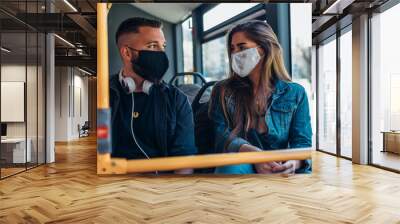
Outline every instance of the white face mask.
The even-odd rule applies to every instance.
[[[260,60],[260,56],[258,52],[257,47],[253,47],[255,48],[250,48],[237,53],[232,54],[231,58],[232,62],[232,70],[239,75],[239,76],[244,77],[248,76],[250,73],[256,66]]]

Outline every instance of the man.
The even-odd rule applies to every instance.
[[[112,157],[120,157],[130,159],[152,158],[157,157],[193,155],[197,152],[194,141],[194,128],[192,111],[186,96],[175,87],[161,81],[170,64],[165,53],[166,42],[162,29],[162,24],[158,21],[135,17],[126,20],[120,24],[116,34],[116,40],[123,65],[122,70],[110,79],[110,101],[112,116]],[[173,171],[178,174],[192,174],[192,168]]]

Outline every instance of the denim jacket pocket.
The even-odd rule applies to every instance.
[[[285,101],[281,102],[277,102],[272,104],[271,107],[272,112],[271,114],[274,121],[274,122],[279,130],[285,132],[289,130],[290,126],[291,119],[296,106],[295,102],[288,101]]]

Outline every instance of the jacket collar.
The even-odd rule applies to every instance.
[[[288,90],[289,90],[290,87],[287,82],[279,79],[276,79],[274,83],[276,84],[274,86],[275,88],[273,92],[274,96],[276,93],[276,95],[280,95],[284,93]]]
[[[111,76],[109,84],[111,89],[113,89],[117,90],[119,85],[120,85],[119,75],[117,74]]]

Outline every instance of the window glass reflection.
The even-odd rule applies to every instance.
[[[351,30],[342,35],[340,38],[340,95],[340,110],[341,132],[341,155],[351,158],[352,156],[352,34]]]
[[[372,144],[372,163],[397,170],[400,170],[400,158],[398,149],[400,144],[400,105],[399,101],[400,91],[400,65],[398,61],[398,53],[400,50],[400,45],[398,41],[400,37],[400,33],[393,27],[398,27],[398,21],[400,21],[400,5],[397,5],[380,14],[376,14],[371,20],[372,32],[372,64],[371,87],[372,91],[371,96]]]
[[[229,70],[229,62],[227,54],[226,45],[226,37],[221,37],[203,44],[203,68],[204,74],[207,80],[207,81],[216,80],[220,80],[227,77]]]
[[[318,107],[319,121],[318,123],[319,131],[318,135],[319,149],[332,153],[336,153],[336,39],[335,39],[325,44],[319,46],[318,51],[319,76],[318,79],[319,96]]]
[[[239,14],[257,5],[259,3],[221,3],[216,6],[208,11],[203,15],[203,30],[205,31],[225,21],[230,19]]]

